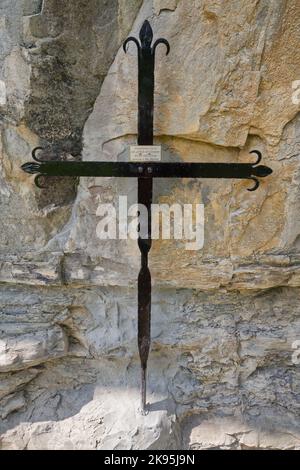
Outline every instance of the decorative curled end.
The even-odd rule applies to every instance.
[[[32,174],[37,174],[37,175],[34,180],[35,184],[38,188],[43,189],[44,187],[41,183],[41,178],[45,176],[41,173],[41,171],[44,161],[39,159],[37,156],[37,152],[45,149],[42,147],[36,147],[32,152],[32,157],[35,162],[28,162],[22,165],[21,169],[27,173]]]
[[[133,37],[128,37],[123,44],[123,49],[126,54],[128,49],[128,45],[130,42],[134,42],[136,45],[138,49],[139,52],[140,50],[140,45],[137,39]]]
[[[265,177],[271,174],[272,173],[272,169],[268,167],[263,165],[259,165],[262,159],[262,155],[260,151],[256,150],[254,150],[249,153],[254,154],[256,154],[258,158],[256,162],[252,164],[252,170],[253,168],[252,174],[255,176],[261,177]]]
[[[139,34],[140,42],[134,37],[131,36],[127,38],[123,44],[123,49],[126,54],[128,48],[128,44],[133,41],[137,46],[139,53],[142,49],[143,51],[147,50],[154,54],[157,46],[160,44],[164,44],[167,49],[166,55],[168,55],[170,51],[170,46],[167,40],[163,38],[157,39],[151,48],[153,37],[153,31],[151,26],[148,20],[145,20],[142,26]]]
[[[254,177],[250,178],[248,178],[254,181],[255,183],[253,187],[251,188],[246,189],[250,192],[252,192],[258,189],[258,188],[260,184],[258,179]]]
[[[166,55],[168,55],[170,51],[170,47],[169,43],[166,39],[162,38],[158,38],[160,39],[156,40],[152,48],[152,54],[155,54],[156,47],[160,44],[164,44],[166,46],[167,50]]]
[[[45,189],[45,185],[44,187],[41,183],[41,179],[44,179],[44,175],[42,174],[37,175],[34,179],[34,182],[36,186],[40,189]]]
[[[32,154],[32,158],[37,162],[42,163],[42,159],[41,161],[36,155],[39,150],[44,150],[44,148],[42,147],[35,147],[37,148],[33,149]]]
[[[44,187],[41,183],[41,178],[45,176],[44,175],[40,173],[42,165],[38,163],[30,162],[26,163],[21,166],[21,169],[27,173],[31,174],[35,174],[38,173],[34,179],[35,184],[38,188],[43,189]]]
[[[260,151],[256,150],[253,150],[249,153],[252,154],[256,154],[258,158],[256,162],[252,164],[254,165],[252,166],[258,165],[262,159],[262,155]]]
[[[257,177],[265,177],[271,174],[272,173],[272,169],[268,167],[263,165],[259,165],[262,159],[262,155],[260,151],[256,150],[253,150],[249,153],[257,155],[257,161],[250,166],[252,166],[252,170],[251,172],[253,176],[253,177],[248,178],[252,180],[253,180],[255,184],[254,185],[253,187],[248,189],[248,191],[254,191],[259,187],[260,183]]]

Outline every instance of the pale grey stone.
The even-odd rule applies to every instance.
[[[28,16],[35,15],[41,13],[44,0],[23,0],[23,14],[24,16]]]
[[[24,408],[26,402],[25,399],[23,392],[19,392],[7,397],[3,400],[1,401],[0,408],[0,412],[2,419],[6,419],[7,417],[10,413],[18,411]]]
[[[66,354],[68,345],[67,341],[67,337],[64,332],[59,326],[52,327],[54,328],[45,327],[45,330],[38,330],[28,334],[13,336],[14,337],[1,335],[0,342],[0,372],[5,372],[19,370],[36,365],[47,360],[63,356]]]

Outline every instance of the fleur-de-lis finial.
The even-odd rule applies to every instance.
[[[154,43],[152,47],[151,46],[153,38],[153,31],[151,26],[148,20],[145,20],[141,28],[139,33],[140,43],[135,37],[131,36],[127,38],[123,44],[123,48],[125,53],[127,52],[127,46],[129,42],[134,42],[137,47],[139,52],[142,51],[150,51],[154,55],[156,48],[159,44],[164,44],[167,49],[166,55],[168,55],[170,51],[170,47],[169,43],[166,39],[162,38],[157,39]]]
[[[30,162],[26,163],[21,166],[22,170],[30,174],[37,174],[37,175],[34,180],[35,184],[38,188],[42,189],[44,188],[41,183],[41,180],[43,176],[43,174],[41,174],[43,161],[37,157],[37,152],[45,149],[42,147],[36,147],[32,152],[32,157],[35,162]]]
[[[253,180],[255,184],[254,185],[253,187],[247,190],[251,192],[254,191],[259,188],[260,183],[256,176],[265,177],[271,174],[273,172],[270,168],[263,165],[259,165],[262,159],[262,155],[260,151],[256,150],[253,150],[249,153],[254,154],[256,154],[258,158],[256,162],[252,164],[252,169],[253,167],[252,174],[256,175],[247,179],[249,179]]]

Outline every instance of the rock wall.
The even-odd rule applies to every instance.
[[[0,111],[1,129],[0,152],[0,304],[0,449],[300,449],[299,397],[300,393],[299,366],[293,360],[293,342],[300,340],[300,118],[300,100],[293,100],[293,82],[300,79],[300,3],[296,0],[89,0],[0,0]],[[186,251],[182,240],[156,240],[150,255],[153,278],[152,349],[149,362],[149,391],[150,413],[144,417],[137,412],[139,400],[139,364],[136,341],[136,279],[140,256],[135,241],[100,241],[96,236],[98,202],[116,202],[119,194],[136,201],[136,182],[96,178],[54,178],[45,190],[36,189],[31,178],[20,170],[35,146],[43,144],[51,155],[88,160],[128,160],[128,147],[136,140],[136,52],[133,46],[125,57],[120,44],[130,34],[136,35],[145,18],[150,19],[156,37],[167,37],[172,48],[166,59],[163,48],[157,52],[155,108],[155,134],[166,161],[250,161],[249,150],[258,148],[273,172],[254,193],[247,193],[248,181],[199,180],[155,181],[154,202],[202,202],[205,206],[205,247],[200,251]]]

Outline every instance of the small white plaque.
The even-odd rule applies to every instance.
[[[161,146],[144,146],[138,145],[140,146],[131,146],[130,149],[130,160],[134,162],[156,162],[161,161]]]

